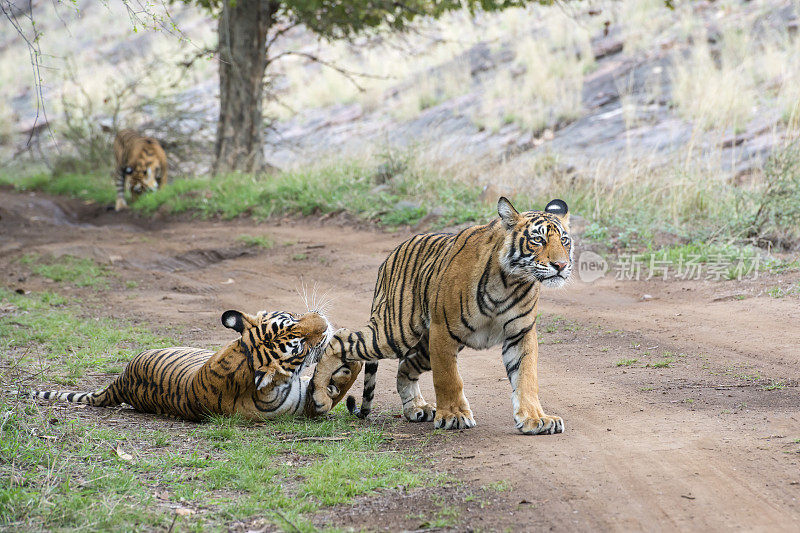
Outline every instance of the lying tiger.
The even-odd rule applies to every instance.
[[[326,318],[313,311],[299,317],[287,312],[260,312],[254,316],[231,310],[221,316],[223,325],[240,333],[241,337],[215,353],[204,349],[177,347],[144,351],[132,359],[120,375],[106,388],[95,392],[31,391],[33,397],[100,406],[113,406],[126,403],[143,412],[175,416],[192,421],[200,421],[212,414],[239,415],[252,420],[272,419],[284,415],[314,414],[307,408],[309,380],[300,376],[303,370],[316,362],[330,340],[333,330]],[[362,363],[340,365],[325,388],[333,404],[338,403],[356,379]]]
[[[115,181],[117,195],[116,200],[115,210],[119,211],[127,207],[125,196],[126,191],[130,192],[132,201],[136,200],[140,194],[149,191],[154,191],[167,184],[167,165],[166,154],[158,141],[150,137],[142,136],[130,129],[123,129],[117,135],[114,142],[114,150],[116,162]]]
[[[399,245],[379,267],[370,320],[367,326],[353,333],[343,328],[336,332],[314,374],[313,408],[320,414],[332,406],[324,387],[341,365],[366,360],[362,408],[359,417],[369,414],[374,392],[379,359],[400,358],[397,375],[397,390],[401,398],[405,417],[411,422],[434,421],[435,428],[456,429],[473,427],[475,423],[456,364],[458,354],[465,346],[482,350],[502,343],[502,358],[512,390],[513,415],[517,429],[526,434],[550,434],[564,432],[564,423],[560,417],[544,414],[538,395],[536,320],[540,287],[562,287],[571,273],[573,250],[568,228],[568,205],[562,200],[551,200],[542,211],[519,212],[502,196],[498,203],[498,218],[486,225],[474,226],[457,233],[436,233],[417,235]],[[433,371],[436,406],[427,403],[421,394],[418,382],[420,373]],[[347,403],[350,410],[355,412],[355,402],[350,396]]]

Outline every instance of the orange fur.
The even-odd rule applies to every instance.
[[[128,206],[124,196],[126,191],[130,193],[133,201],[137,199],[139,195],[147,191],[154,191],[167,184],[167,161],[165,152],[158,141],[150,137],[142,136],[130,129],[123,129],[117,135],[114,142],[114,150],[116,163],[115,178],[117,197],[115,208],[118,211]]]

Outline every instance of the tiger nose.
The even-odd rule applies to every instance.
[[[561,272],[566,267],[568,263],[566,262],[551,262],[551,265],[559,272]]]

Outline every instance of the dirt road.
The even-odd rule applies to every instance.
[[[478,426],[474,429],[434,436],[428,443],[434,466],[471,487],[498,486],[483,500],[458,498],[459,486],[448,488],[460,511],[458,530],[744,530],[751,531],[800,530],[800,299],[796,296],[773,298],[765,293],[771,287],[800,279],[795,273],[766,276],[747,282],[619,282],[610,276],[589,285],[576,280],[563,290],[543,292],[540,354],[541,396],[546,410],[564,417],[567,431],[563,435],[530,437],[516,433],[511,416],[510,391],[498,350],[461,352],[459,365]],[[121,279],[138,282],[137,289],[107,293],[109,315],[183,326],[182,341],[203,346],[223,344],[230,336],[219,324],[219,314],[227,308],[304,310],[296,289],[304,283],[331,299],[330,316],[337,326],[359,327],[367,320],[376,269],[388,252],[408,234],[354,229],[336,221],[216,222],[146,220],[68,201],[0,191],[0,264],[6,285],[38,289],[45,281],[19,278],[17,258],[26,253],[72,254],[107,263]],[[416,500],[411,496],[381,503],[378,517],[373,503],[336,514],[338,525],[396,529],[417,527],[409,515]],[[399,414],[399,400],[394,388],[395,362],[384,362],[380,372],[376,408]],[[237,239],[240,235],[266,236],[275,244],[270,249],[249,248]],[[432,433],[432,424],[399,426],[420,441]],[[429,374],[422,382],[425,395],[434,398]],[[66,294],[80,297],[81,289],[68,289]],[[620,367],[617,362],[634,359],[635,363]],[[352,391],[360,395],[360,379]]]

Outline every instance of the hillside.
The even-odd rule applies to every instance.
[[[452,15],[440,21],[421,22],[409,35],[371,35],[350,43],[318,41],[300,27],[288,32],[279,43],[283,56],[270,71],[264,159],[281,170],[332,162],[359,161],[368,166],[388,162],[395,171],[410,167],[486,189],[488,198],[501,193],[537,198],[570,193],[588,219],[618,226],[612,215],[645,200],[669,217],[647,223],[679,227],[702,214],[708,227],[736,226],[724,214],[741,210],[741,194],[761,187],[765,160],[796,137],[800,96],[800,48],[796,39],[797,11],[791,2],[686,2],[670,11],[660,1],[579,3],[511,10],[498,14]],[[44,35],[39,43],[47,63],[43,83],[45,104],[58,147],[45,129],[36,130],[42,143],[24,151],[36,114],[35,96],[25,42],[6,26],[0,44],[1,90],[14,96],[0,104],[4,158],[16,154],[15,163],[45,160],[89,146],[100,167],[110,160],[110,135],[99,127],[137,126],[164,140],[180,175],[191,177],[207,173],[213,142],[217,102],[216,61],[205,52],[215,47],[215,21],[195,8],[180,6],[168,14],[151,13],[157,20],[133,16],[120,4],[99,5],[86,1],[73,9],[34,2],[34,16]],[[345,75],[307,57],[313,56],[350,74]],[[672,230],[687,239],[688,229]]]

